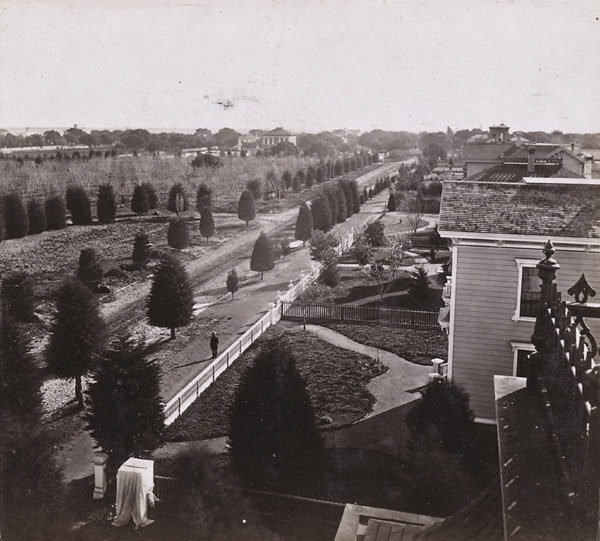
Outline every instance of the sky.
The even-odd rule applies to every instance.
[[[51,126],[94,128],[140,128],[163,130],[230,127],[242,131],[254,128],[269,129],[280,125],[295,132],[339,129],[429,131],[486,127],[501,123],[522,131],[600,132],[600,1],[594,0],[33,0],[0,0],[0,127]]]

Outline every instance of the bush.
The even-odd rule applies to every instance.
[[[332,226],[332,219],[330,206],[325,195],[323,195],[312,200],[311,209],[313,220],[313,226],[315,230],[326,232],[330,230]]]
[[[112,185],[106,183],[99,186],[97,205],[97,211],[98,221],[103,224],[111,223],[116,219],[116,204],[114,191]]]
[[[184,186],[180,183],[175,183],[171,188],[169,192],[167,207],[168,211],[174,212],[178,215],[188,209],[188,204],[187,195]]]
[[[168,245],[173,248],[180,250],[188,247],[190,243],[190,239],[189,228],[186,219],[182,217],[176,217],[170,220],[168,228],[167,237]]]
[[[264,272],[274,268],[274,249],[271,240],[262,231],[255,243],[251,257],[250,268],[253,271],[261,273],[261,279],[262,281]]]
[[[20,195],[14,192],[4,196],[4,223],[5,233],[7,238],[20,238],[26,236],[29,231],[29,220],[28,215]]]
[[[324,255],[328,249],[335,248],[339,243],[338,239],[332,234],[317,230],[314,231],[310,241],[310,245],[309,252],[312,258],[318,261],[322,261]]]
[[[209,238],[214,235],[215,230],[215,226],[213,216],[210,207],[204,207],[201,212],[201,217],[199,227],[201,235],[207,239],[207,244]]]
[[[426,269],[423,266],[419,265],[411,273],[411,284],[409,288],[409,295],[416,301],[423,304],[427,304],[430,296],[430,284]]]
[[[142,270],[144,266],[150,258],[150,252],[149,239],[147,234],[143,231],[138,231],[135,235],[134,240],[134,244],[132,254],[132,260],[134,264],[139,265]]]
[[[145,191],[148,204],[148,209],[156,209],[158,205],[158,196],[156,191],[153,185],[149,182],[143,182],[141,185],[143,190]]]
[[[84,189],[80,185],[67,187],[66,198],[67,208],[70,212],[73,225],[90,225],[92,222],[91,207],[90,201]]]
[[[77,272],[77,276],[91,291],[96,291],[98,284],[102,281],[103,275],[103,270],[98,261],[97,255],[94,249],[90,248],[85,248],[81,250],[79,258],[79,264]]]
[[[249,190],[244,190],[241,195],[238,204],[238,218],[246,222],[247,227],[249,222],[255,218],[255,205],[254,198],[252,194]]]
[[[333,248],[328,248],[323,254],[322,258],[323,262],[323,269],[321,274],[319,277],[319,282],[330,287],[334,287],[338,285],[340,280],[339,275],[337,254]]]
[[[23,270],[5,275],[2,281],[1,293],[2,299],[8,306],[8,313],[15,320],[21,322],[31,322],[34,318],[34,298],[33,285],[30,275],[29,277]]]
[[[380,247],[385,245],[385,241],[384,224],[379,220],[368,223],[364,230],[364,235],[368,242],[374,247]]]
[[[148,193],[147,192],[143,185],[135,185],[131,201],[131,210],[136,214],[140,215],[144,215],[148,213],[149,207]]]
[[[227,289],[232,295],[232,299],[234,298],[234,294],[239,288],[239,281],[237,273],[235,269],[232,269],[227,275],[226,281],[226,285]]]
[[[48,198],[45,203],[47,226],[48,230],[58,230],[66,227],[66,208],[64,199],[59,194]]]
[[[27,209],[28,216],[29,222],[29,234],[38,234],[46,230],[47,225],[46,218],[46,213],[43,205],[41,205],[37,200],[33,199],[28,202]]]
[[[312,235],[313,229],[312,214],[306,203],[302,203],[299,208],[299,212],[296,223],[295,230],[295,239],[303,241],[303,247],[305,244],[306,240],[310,239]]]
[[[263,194],[263,187],[261,179],[254,179],[248,181],[245,188],[251,192],[255,200],[259,200]]]

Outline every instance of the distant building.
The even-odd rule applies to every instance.
[[[296,136],[280,127],[278,127],[270,131],[263,134],[261,138],[261,147],[267,149],[268,149],[282,142],[287,142],[297,145]]]

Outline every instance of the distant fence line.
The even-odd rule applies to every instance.
[[[431,311],[421,311],[353,305],[321,304],[310,304],[304,305],[292,302],[281,302],[282,319],[299,320],[310,319],[346,322],[379,322],[405,326],[438,327],[439,312]]]

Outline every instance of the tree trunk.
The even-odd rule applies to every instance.
[[[176,338],[175,331],[175,327],[171,327],[171,332],[170,339],[174,340]]]
[[[84,405],[83,395],[82,388],[82,379],[81,375],[77,375],[75,378],[75,395],[78,406],[83,409]]]

